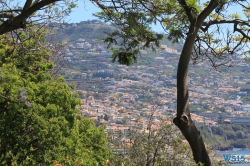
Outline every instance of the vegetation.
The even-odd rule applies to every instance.
[[[0,35],[2,35],[9,32],[14,32],[18,29],[24,29],[29,26],[30,23],[42,25],[47,24],[53,22],[57,22],[61,21],[64,16],[70,13],[72,8],[76,7],[75,1],[73,0],[45,0],[41,1],[37,0],[27,0],[23,1],[23,4],[17,1],[2,0],[0,6],[1,4],[0,16],[1,20],[0,21]]]
[[[230,124],[219,124],[221,125],[214,127],[204,126],[200,126],[198,127],[202,130],[202,134],[204,137],[204,139],[209,145],[212,149],[223,150],[230,150],[234,148],[240,148],[245,149],[250,147],[250,139],[248,134],[244,134],[247,133],[249,133],[249,126],[244,125]]]
[[[112,56],[113,60],[123,64],[130,65],[137,62],[137,56],[141,48],[150,47],[154,48],[152,43],[159,47],[159,40],[162,39],[162,35],[153,33],[150,28],[150,24],[155,23],[159,21],[166,31],[168,38],[177,43],[181,39],[185,40],[178,64],[177,77],[177,116],[174,120],[175,125],[180,129],[192,148],[194,159],[197,163],[201,162],[205,165],[211,165],[210,160],[200,133],[195,126],[190,115],[188,88],[188,66],[191,59],[195,64],[204,57],[207,57],[215,68],[219,65],[231,66],[232,57],[236,54],[246,54],[250,51],[243,48],[249,48],[250,35],[248,35],[249,29],[249,23],[248,19],[249,13],[249,3],[245,0],[240,1],[216,0],[211,0],[202,4],[197,0],[192,1],[188,0],[180,0],[160,1],[156,0],[148,1],[133,1],[129,3],[125,1],[120,1],[112,0],[112,4],[110,1],[100,1],[96,0],[95,2],[103,11],[98,14],[101,19],[112,22],[119,29],[107,35],[110,35],[104,40],[110,47],[113,52]],[[236,14],[229,14],[227,9],[234,5],[241,8],[245,17],[241,17]],[[224,25],[231,26],[231,28],[225,29]],[[118,48],[113,46],[118,44]]]
[[[60,44],[58,45],[46,39],[53,39],[51,32],[44,29],[43,26],[54,25],[50,22],[56,22],[58,26],[59,21],[75,7],[74,1],[46,0],[41,1],[35,0],[26,0],[23,4],[19,2],[5,0],[1,2],[0,18],[0,59],[0,108],[0,165],[67,165],[104,165],[109,157],[110,152],[106,147],[106,140],[103,127],[96,128],[92,120],[81,117],[77,108],[80,103],[79,94],[72,93],[73,87],[66,84],[63,78],[57,75],[61,68]]]
[[[148,126],[147,130],[141,132],[137,132],[136,129],[132,129],[127,132],[120,135],[117,135],[113,133],[108,133],[107,136],[115,139],[109,139],[109,146],[113,147],[113,152],[117,155],[111,159],[109,164],[115,166],[120,165],[136,166],[143,165],[147,166],[154,165],[186,165],[191,164],[195,165],[191,157],[190,153],[191,149],[187,144],[183,142],[179,135],[172,137],[175,135],[176,129],[173,124],[169,124],[165,123],[171,121],[164,119],[159,120],[152,119],[152,115],[148,121]]]
[[[1,21],[0,27],[1,43],[1,70],[0,81],[2,85],[0,89],[1,115],[1,135],[0,139],[1,151],[1,161],[3,165],[11,165],[15,164],[30,165],[39,163],[48,165],[54,162],[59,162],[71,165],[76,162],[79,166],[85,162],[90,165],[97,163],[103,164],[108,155],[108,150],[104,149],[105,139],[101,139],[103,135],[102,129],[93,127],[93,122],[78,117],[76,107],[78,103],[77,94],[72,94],[62,78],[52,77],[53,67],[50,45],[42,48],[40,44],[44,42],[44,36],[35,33],[20,31],[19,28],[29,28],[32,22],[50,26],[52,21],[59,20],[76,5],[71,1],[51,0],[26,0],[23,6],[11,6],[12,1],[3,0],[0,13]],[[249,5],[246,0],[238,1],[231,1],[211,0],[202,5],[197,1],[184,0],[172,1],[139,1],[128,3],[124,1],[115,1],[111,4],[96,0],[94,2],[104,11],[98,15],[108,21],[112,21],[118,30],[106,34],[110,36],[105,39],[113,52],[112,61],[130,65],[136,62],[140,49],[150,47],[154,50],[153,42],[159,48],[159,40],[163,38],[162,34],[154,34],[149,27],[153,22],[160,21],[168,34],[168,38],[177,43],[180,39],[185,39],[183,50],[180,57],[177,75],[177,116],[174,120],[175,125],[180,129],[191,146],[195,161],[207,165],[211,165],[209,157],[199,132],[194,125],[190,116],[187,79],[189,62],[191,58],[195,64],[199,59],[203,55],[209,58],[213,66],[222,65],[230,66],[232,57],[236,53],[248,53],[244,46],[249,46],[249,21],[236,14],[227,14],[225,9],[232,5],[239,5],[247,19],[249,15]],[[229,134],[226,138],[244,137],[241,133],[235,134]],[[225,24],[232,25],[233,29],[225,29],[219,25]],[[215,37],[211,35],[221,32],[225,35]],[[77,155],[82,155],[89,160],[81,162],[81,156]],[[112,45],[117,43],[119,47]],[[63,10],[58,10],[59,6]],[[87,148],[78,148],[83,146]],[[81,77],[79,74],[76,78]]]
[[[80,103],[78,95],[71,92],[73,88],[67,85],[62,77],[53,78],[50,73],[53,69],[53,63],[50,57],[54,56],[47,44],[44,35],[47,31],[42,28],[37,29],[30,26],[27,32],[20,31],[19,36],[25,38],[29,35],[30,39],[15,45],[13,39],[6,35],[1,35],[0,46],[1,61],[0,66],[1,75],[0,82],[0,161],[1,165],[53,165],[56,163],[60,163],[64,165],[92,165],[99,164],[104,165],[110,154],[109,150],[105,148],[106,144],[106,140],[103,127],[97,128],[92,120],[83,118],[79,115],[77,107]]]

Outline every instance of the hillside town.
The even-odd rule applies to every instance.
[[[129,130],[143,131],[147,130],[149,118],[156,123],[160,121],[163,117],[168,117],[167,123],[171,124],[176,112],[177,103],[176,102],[176,74],[178,59],[180,52],[169,45],[162,44],[162,48],[155,53],[149,50],[141,50],[142,58],[138,60],[143,62],[130,66],[125,66],[114,63],[110,63],[110,52],[103,43],[95,39],[89,39],[79,38],[69,43],[65,42],[67,44],[66,51],[66,59],[72,63],[79,62],[83,64],[93,65],[98,64],[96,68],[85,70],[75,70],[72,68],[67,71],[68,77],[67,81],[75,83],[82,99],[82,104],[80,108],[81,115],[92,118],[99,125],[106,124],[106,133],[111,132],[125,135]],[[237,57],[234,61],[235,66],[230,70],[238,70],[237,75],[230,73],[230,71],[215,71],[207,61],[203,61],[197,64],[190,63],[189,82],[190,97],[191,115],[193,120],[197,126],[218,126],[219,122],[237,124],[248,124],[250,121],[249,110],[250,112],[250,103],[240,100],[250,94],[250,90],[241,88],[242,85],[246,85],[250,83],[249,76],[245,73],[250,72],[250,65],[241,57]],[[98,21],[91,21],[87,23],[91,26],[103,25]],[[80,88],[84,83],[86,88]],[[73,27],[78,27],[74,23]],[[144,59],[143,56],[150,57]]]
[[[206,166],[217,165],[250,165],[250,32],[250,3],[246,0],[220,0],[196,1],[192,0],[126,1],[113,1],[100,0],[88,1],[66,0],[2,0],[0,13],[0,72],[0,165],[12,166],[17,165],[42,165],[61,166],[65,165],[90,166],[163,166],[174,165],[183,166],[202,165]]]

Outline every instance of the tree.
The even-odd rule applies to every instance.
[[[30,36],[29,40],[26,40],[18,46],[13,44],[14,40],[6,35],[0,35],[0,55],[1,59],[0,64],[0,150],[0,161],[1,165],[53,165],[56,163],[60,163],[64,165],[92,165],[99,164],[103,165],[109,156],[109,150],[105,148],[106,140],[103,127],[97,128],[92,120],[80,116],[77,107],[81,102],[77,94],[71,92],[72,88],[66,84],[64,79],[61,77],[54,79],[49,72],[53,67],[53,62],[51,62],[49,57],[53,56],[49,47],[40,47],[46,43],[43,30],[29,27],[30,29],[28,33],[20,32],[19,36],[22,37]]]
[[[161,109],[155,104],[161,103],[160,99],[152,95],[149,96],[152,101],[152,105],[150,113],[145,115],[141,117],[142,119],[146,118],[147,125],[145,126],[143,125],[139,127],[132,126],[127,130],[120,133],[119,134],[111,132],[113,130],[108,130],[109,143],[108,144],[113,150],[115,154],[110,161],[110,165],[138,165],[142,166],[165,165],[192,165],[196,163],[191,159],[190,148],[187,144],[182,141],[183,137],[179,134],[177,132],[178,129],[174,126],[170,119],[165,117],[160,116],[156,113]],[[136,119],[139,121],[141,119]]]
[[[72,8],[76,7],[75,0],[35,0],[15,1],[3,0],[0,4],[1,7],[0,12],[0,35],[7,34],[12,37],[14,46],[13,49],[17,49],[16,46],[22,47],[21,43],[26,42],[24,41],[35,36],[22,35],[22,31],[29,32],[29,28],[34,26],[42,28],[46,28],[52,30],[53,28],[57,28],[57,31],[50,31],[50,33],[46,32],[47,39],[52,41],[56,33],[60,33],[58,30],[59,25],[64,21],[64,17],[71,12]],[[58,51],[61,47],[62,49],[62,45],[53,43],[53,45],[51,41],[45,46],[50,47],[50,51],[53,53],[57,52],[57,56],[50,56],[51,60],[55,63],[53,70],[50,71],[53,77],[57,77],[62,71],[62,67],[65,67],[67,61],[64,58],[64,53],[62,50]]]
[[[183,47],[179,60],[177,74],[177,116],[173,122],[181,131],[191,146],[194,158],[197,163],[201,162],[206,165],[211,165],[209,157],[200,133],[195,126],[190,116],[188,86],[188,67],[191,59],[195,64],[207,57],[214,68],[222,65],[231,66],[235,56],[239,54],[249,54],[250,28],[249,20],[250,12],[249,2],[245,0],[210,0],[202,4],[202,1],[196,0],[150,0],[144,1],[140,0],[134,1],[116,1],[118,0],[104,1],[94,0],[94,3],[104,10],[96,15],[107,22],[111,22],[118,29],[111,33],[107,33],[108,37],[104,40],[113,52],[111,61],[129,65],[136,63],[140,48],[150,47],[157,48],[154,46],[160,46],[159,41],[163,35],[155,33],[150,29],[150,25],[157,22],[161,24],[165,31],[168,38],[174,42],[179,42],[182,38],[185,41]],[[242,10],[242,18],[240,15],[228,12],[229,7],[240,7]]]
[[[15,1],[3,0],[2,2],[1,0],[0,20],[1,24],[0,25],[0,35],[2,35],[8,32],[14,31],[18,29],[25,29],[30,23],[37,24],[41,25],[42,23],[46,24],[47,23],[58,21],[62,19],[62,17],[71,12],[71,9],[75,7],[74,0],[41,0],[43,1],[35,0],[25,0],[23,6],[19,6],[23,4],[21,2]]]
[[[138,129],[134,128],[130,128],[128,132],[124,133],[119,136],[117,134],[113,134],[114,139],[110,138],[109,141],[109,146],[113,146],[113,150],[116,154],[110,161],[110,165],[141,165],[145,166],[158,165],[185,165],[193,163],[194,164],[193,160],[191,158],[190,152],[191,150],[189,146],[182,141],[180,135],[176,134],[177,128],[171,123],[169,119],[161,119],[159,120],[153,119],[153,115],[148,117],[148,123],[147,128],[142,131],[138,131]]]

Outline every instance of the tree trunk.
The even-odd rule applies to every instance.
[[[183,48],[179,61],[177,75],[177,117],[175,117],[173,121],[175,125],[179,128],[189,143],[191,147],[193,154],[194,159],[197,163],[201,163],[205,165],[206,166],[210,166],[211,162],[207,152],[202,138],[199,131],[198,131],[193,122],[190,115],[189,103],[188,84],[188,67],[190,60],[195,40],[197,33],[197,29],[195,32],[191,32],[186,39]]]

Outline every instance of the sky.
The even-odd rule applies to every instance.
[[[101,11],[101,10],[88,0],[79,0],[77,3],[78,7],[74,9],[73,10],[70,14],[66,19],[67,22],[70,23],[78,23],[82,21],[93,20],[93,19],[97,19],[97,17],[95,17],[94,18],[93,13]],[[152,25],[152,29],[156,32],[164,32],[164,31],[160,25],[160,24],[158,25]]]
[[[89,1],[91,0],[78,0],[77,3],[78,7],[73,9],[72,13],[65,19],[66,22],[71,23],[78,23],[82,21],[92,20],[97,18],[93,16],[93,13],[100,11],[101,10]],[[232,7],[228,9],[229,13],[236,13],[242,15],[243,15],[241,9],[242,8]],[[152,29],[156,32],[161,33],[165,32],[164,31],[160,24],[156,24],[158,25],[152,25]],[[13,3],[16,2],[20,3],[22,7],[22,4],[27,0],[14,0]],[[206,2],[208,0],[199,0],[201,1],[200,3]]]
[[[77,3],[78,7],[73,9],[73,11],[69,16],[67,19],[69,19],[69,23],[77,23],[83,21],[92,20],[97,18],[93,16],[93,13],[100,11],[101,10],[97,8],[99,7],[97,7],[92,3],[88,0],[79,0]]]
[[[97,19],[97,17],[95,17],[94,18],[93,13],[100,11],[101,10],[88,0],[79,0],[77,3],[78,7],[74,9],[73,10],[73,11],[66,19],[67,22],[72,23],[78,23],[82,21],[93,20],[93,19]],[[233,6],[228,9],[229,13],[236,13],[240,15],[244,15],[243,14],[241,10],[242,8],[237,7]],[[159,33],[164,32],[164,31],[160,25],[161,24],[156,24],[158,25],[152,25],[152,28],[154,31]],[[201,3],[206,1],[208,0],[201,0]]]

